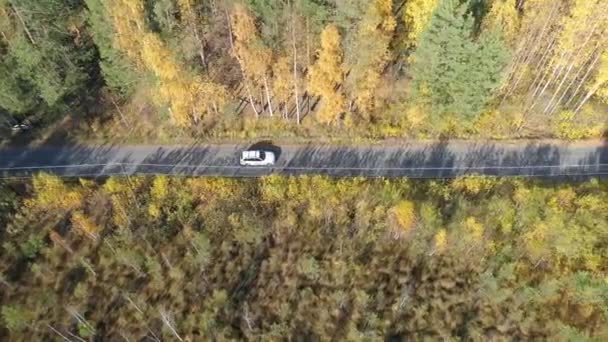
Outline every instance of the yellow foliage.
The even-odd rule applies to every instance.
[[[262,182],[262,188],[261,186],[263,200],[270,203],[277,203],[281,201],[285,198],[285,193],[287,189],[288,183],[286,178],[278,175],[273,175],[262,178]]]
[[[410,127],[410,129],[414,130],[420,127],[425,123],[428,118],[428,109],[422,106],[416,105],[408,108],[406,112],[406,117]]]
[[[547,246],[547,242],[548,236],[550,232],[548,225],[543,222],[539,222],[529,231],[523,235],[524,244],[527,252],[532,259],[536,260],[547,256],[549,251]]]
[[[157,204],[150,204],[148,207],[148,213],[150,217],[157,219],[161,216],[162,212],[160,208]]]
[[[237,41],[245,43],[250,43],[256,40],[257,31],[254,18],[250,14],[248,10],[242,5],[236,4],[233,9],[231,17],[232,27],[233,33]]]
[[[145,34],[142,39],[143,43],[142,56],[143,61],[148,68],[152,71],[162,80],[176,80],[180,78],[180,70],[174,59],[170,50],[168,50],[156,34],[150,32]]]
[[[519,206],[525,205],[531,193],[532,192],[528,189],[520,185],[515,191],[513,195],[513,199],[518,205]]]
[[[141,38],[144,32],[145,28],[144,8],[143,1],[135,0],[108,0],[107,5],[108,11],[112,19],[115,32],[115,40],[120,50],[137,63],[141,63]]]
[[[58,177],[49,174],[41,173],[33,177],[33,184],[35,195],[35,197],[26,201],[26,205],[31,208],[39,208],[47,210],[71,210],[80,207],[83,201],[83,194],[79,191],[71,189]]]
[[[162,212],[161,208],[163,205],[163,201],[166,200],[170,193],[170,179],[166,176],[156,176],[153,181],[152,186],[150,190],[151,201],[148,207],[148,213],[151,217],[155,218],[159,218]]]
[[[72,225],[76,230],[78,232],[93,240],[97,240],[99,236],[99,232],[100,230],[99,226],[94,223],[90,218],[86,217],[82,211],[77,211],[72,215],[71,219]]]
[[[335,92],[335,87],[342,83],[344,73],[342,67],[343,52],[340,45],[341,37],[337,27],[334,25],[329,25],[321,32],[321,48],[318,52],[318,58],[316,62],[311,68],[309,75],[309,83],[308,88],[311,93],[316,96],[324,96],[329,93]]]
[[[474,123],[473,128],[476,134],[482,137],[487,138],[500,139],[508,136],[521,125],[521,118],[514,115],[508,115],[497,110],[490,110],[481,114]]]
[[[236,4],[231,16],[232,27],[235,38],[235,51],[242,64],[243,69],[247,77],[253,81],[258,82],[266,76],[272,60],[272,51],[267,47],[263,43],[260,39],[258,31],[256,27],[254,18],[244,6]]]
[[[479,242],[483,239],[484,229],[483,225],[478,222],[477,221],[474,217],[469,217],[465,222],[465,227],[469,235],[470,235],[474,242]]]
[[[196,21],[196,17],[192,4],[192,0],[177,0],[177,2],[180,14],[182,20],[187,23],[190,24],[194,23]]]
[[[366,50],[364,54],[360,54],[358,60],[355,61],[351,71],[354,79],[355,103],[359,112],[364,120],[368,121],[373,113],[379,106],[377,99],[377,89],[381,82],[381,75],[390,59],[390,51],[389,47],[392,39],[396,24],[392,9],[393,0],[376,0],[371,1],[366,13],[363,18],[358,31],[356,44],[358,48]]]
[[[318,121],[324,124],[333,124],[337,122],[339,118],[339,114],[345,111],[346,101],[345,96],[338,92],[333,92],[335,93],[330,93],[325,96],[316,114],[316,117]]]
[[[160,202],[164,200],[168,197],[169,193],[170,182],[168,177],[160,175],[154,178],[150,192],[151,194],[152,200],[156,202]]]
[[[597,73],[590,87],[590,91],[597,91],[597,94],[604,103],[608,104],[608,48],[603,53],[601,57],[600,62]]]
[[[336,122],[340,114],[345,111],[346,99],[337,88],[343,81],[344,72],[342,66],[343,53],[340,45],[341,39],[340,34],[336,26],[332,25],[328,25],[321,34],[321,48],[318,52],[318,59],[314,65],[310,68],[309,75],[308,88],[312,95],[322,97],[321,106],[316,115],[317,120],[323,123],[327,124]]]
[[[236,179],[222,178],[192,178],[187,180],[187,187],[191,189],[194,195],[205,201],[212,201],[218,198],[237,198],[243,196],[243,193],[246,189]]]
[[[175,60],[171,52],[154,33],[146,33],[143,39],[143,47],[142,56],[144,64],[158,77],[160,97],[156,99],[162,104],[169,103],[171,111],[172,118],[177,125],[188,126],[193,122],[197,122],[206,114],[224,105],[227,97],[227,93],[224,87],[199,77],[191,77]]]
[[[434,242],[436,250],[440,252],[445,250],[447,246],[447,233],[445,229],[441,229],[435,234],[434,238]]]
[[[132,205],[132,201],[135,197],[134,193],[138,187],[142,185],[143,179],[136,177],[129,178],[131,179],[111,177],[106,182],[103,187],[104,191],[110,195],[113,209],[113,219],[115,224],[120,227],[125,227],[129,222],[129,214]]]
[[[588,56],[593,54],[597,44],[602,44],[605,40],[605,33],[601,34],[608,28],[608,21],[597,18],[598,13],[602,13],[606,9],[604,1],[588,0],[573,0],[569,15],[563,17],[561,25],[562,25],[554,58],[555,62],[566,65],[572,63],[577,66],[581,66],[585,64]],[[563,53],[568,53],[568,57],[574,52],[573,59],[563,59]],[[591,37],[588,35],[594,33]]]
[[[576,199],[577,195],[575,191],[571,188],[562,189],[558,190],[556,194],[549,202],[549,207],[557,211],[567,210],[571,210]]]
[[[571,111],[562,111],[557,117],[554,124],[555,126],[556,133],[559,138],[573,140],[595,137],[601,137],[604,127],[602,121],[594,121],[588,120],[584,116],[592,115],[594,116],[592,112],[587,111],[583,111],[576,115]]]
[[[273,82],[273,92],[275,97],[280,103],[284,103],[288,102],[293,93],[294,89],[294,83],[292,71],[291,66],[291,58],[287,56],[283,56],[278,59],[272,68],[274,77]]]
[[[108,6],[116,33],[117,46],[123,51],[138,65],[152,71],[159,81],[159,96],[155,98],[159,105],[169,105],[172,119],[174,123],[180,126],[187,126],[200,120],[204,115],[217,110],[225,104],[227,97],[227,92],[223,86],[199,77],[191,77],[187,71],[178,63],[174,55],[165,45],[157,35],[147,30],[144,24],[144,15],[143,2],[136,0],[109,0]],[[193,16],[190,0],[181,0],[179,6],[183,12]]]
[[[407,32],[406,39],[406,44],[411,47],[415,46],[421,34],[427,26],[438,4],[439,0],[408,0],[406,3],[403,13],[403,20],[405,24]]]
[[[499,181],[494,178],[478,176],[472,177],[460,177],[454,180],[451,184],[452,189],[458,191],[463,192],[469,195],[477,195],[482,192],[489,191],[497,185]]]
[[[511,44],[514,43],[518,33],[520,25],[519,16],[517,9],[517,0],[494,0],[488,13],[484,18],[484,22],[483,25],[485,30],[492,29],[501,29],[503,33],[505,41]]]
[[[608,211],[608,203],[601,198],[595,195],[586,195],[576,199],[576,206],[578,206],[580,210],[600,212]]]
[[[397,227],[396,235],[399,236],[406,234],[412,229],[416,221],[416,217],[414,203],[410,201],[402,201],[392,209],[392,215],[396,223]]]

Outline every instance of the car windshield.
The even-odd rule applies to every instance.
[[[265,160],[265,153],[262,151],[259,152],[259,157],[261,160]]]

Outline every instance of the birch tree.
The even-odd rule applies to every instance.
[[[245,7],[240,5],[236,5],[231,16],[234,41],[235,54],[242,65],[245,81],[255,85],[260,85],[263,87],[270,116],[274,114],[272,105],[269,81],[270,65],[272,58],[272,51],[266,47],[260,38],[255,24],[255,20]]]
[[[342,83],[344,79],[344,74],[342,62],[343,58],[343,54],[341,46],[341,37],[337,27],[333,25],[328,25],[321,34],[321,47],[318,53],[318,58],[315,64],[311,68],[309,74],[308,88],[311,94],[322,97],[320,107],[316,114],[317,120],[325,124],[336,123],[339,118],[339,115],[345,111],[345,99],[343,94],[338,88]]]
[[[142,58],[145,65],[158,77],[160,100],[168,104],[175,123],[181,126],[187,126],[193,123],[198,123],[205,114],[214,113],[218,114],[219,108],[225,104],[226,98],[226,92],[223,87],[200,77],[192,77],[181,68],[170,52],[155,34],[147,33],[143,39],[143,45]]]
[[[370,121],[374,111],[380,106],[375,95],[381,80],[382,74],[386,66],[391,59],[391,54],[389,49],[396,23],[392,13],[392,0],[374,0],[370,4],[363,18],[359,24],[356,38],[354,44],[356,52],[349,64],[350,72],[348,79],[348,86],[360,117],[365,121]]]
[[[405,4],[402,16],[405,26],[407,32],[406,37],[406,46],[412,47],[416,46],[420,36],[427,26],[440,0],[408,0]]]
[[[517,10],[517,0],[495,0],[491,2],[489,13],[484,17],[483,28],[485,30],[492,30],[501,29],[505,40],[510,46],[515,43],[520,27],[520,21],[519,14]]]
[[[204,39],[204,35],[201,27],[201,23],[205,19],[199,15],[192,0],[179,0],[177,1],[182,21],[186,27],[188,32],[192,35],[196,43],[199,57],[202,65],[205,67],[207,66],[207,60],[205,48],[206,43]]]

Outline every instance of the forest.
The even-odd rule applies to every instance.
[[[578,139],[600,137],[605,132],[608,107],[608,2],[599,0],[127,0],[0,0],[0,116],[3,129],[28,118],[40,128],[63,127],[71,137],[87,139],[173,141],[181,137],[245,139],[259,136],[295,139],[299,137],[434,138],[441,136],[468,138],[545,138]]]
[[[228,340],[283,341],[477,340],[506,340],[602,341],[608,338],[608,183],[600,179],[571,183],[542,180],[473,177],[439,181],[273,176],[257,179],[132,177],[91,180],[63,179],[42,173],[29,180],[4,180],[0,186],[0,340],[127,341],[223,341]]]

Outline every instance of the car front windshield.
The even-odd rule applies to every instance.
[[[262,151],[260,151],[259,156],[261,160],[265,160],[265,153]]]

